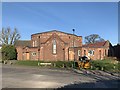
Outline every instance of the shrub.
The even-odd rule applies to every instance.
[[[113,61],[114,60],[99,60],[95,61],[91,61],[92,69],[94,70],[99,69],[97,70],[102,70],[103,67],[103,70],[108,71],[119,71],[118,68],[119,70],[118,65],[119,67],[120,63],[118,63],[114,64]]]
[[[2,49],[2,60],[16,60],[17,58],[17,53],[16,48],[12,45],[3,45],[1,51]]]
[[[73,61],[54,61],[50,63],[57,65],[54,67],[59,67],[60,68],[64,66],[64,67],[68,68],[72,67]]]

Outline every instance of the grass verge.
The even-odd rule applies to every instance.
[[[39,61],[40,64],[41,63],[51,63],[51,66],[50,67],[63,68],[71,68],[73,64],[73,61]],[[18,61],[14,64],[16,65],[20,65],[29,66],[38,66],[38,65],[38,61],[34,61],[28,60],[30,61],[25,60],[23,61]],[[45,66],[43,65],[39,65],[41,67]]]

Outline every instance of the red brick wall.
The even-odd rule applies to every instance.
[[[80,56],[84,56],[84,50],[86,50],[86,55],[88,56],[89,49],[90,50],[94,50],[94,55],[91,55],[90,58],[94,60],[100,59],[104,59],[107,55],[108,57],[108,51],[110,52],[109,54],[113,53],[112,47],[109,42],[105,43],[105,45],[100,47],[82,47],[82,37],[80,36],[74,36],[71,34],[69,34],[61,32],[55,31],[51,31],[53,32],[49,32],[37,34],[33,34],[31,37],[31,46],[33,46],[33,41],[34,43],[34,47],[27,47],[23,49],[23,47],[22,46],[18,46],[17,49],[18,55],[17,59],[20,60],[26,60],[27,57],[26,57],[29,52],[29,59],[32,60],[39,60],[37,59],[44,60],[48,60],[46,61],[51,60],[49,61],[54,60],[52,61],[61,60],[66,60],[66,61],[70,60],[70,61],[75,59],[76,60],[80,59],[79,58],[78,54],[78,50],[80,50]],[[52,53],[53,51],[53,42],[54,38],[56,40],[57,52],[58,53],[54,54]],[[74,45],[75,49],[71,48],[73,47],[73,38],[74,40]],[[33,52],[37,53],[35,54],[37,55],[32,55]],[[39,47],[40,49],[40,54],[38,51]],[[75,58],[74,55],[74,51],[75,53]],[[106,55],[105,53],[106,51]],[[24,52],[24,56],[23,54]],[[100,54],[101,52],[101,56]]]
[[[17,54],[17,60],[22,60],[22,58],[23,52],[22,54],[23,50],[22,47],[18,46],[17,48],[16,46]]]
[[[82,57],[82,47],[76,47],[78,48],[74,47],[76,48],[69,48],[69,60],[71,61],[75,60],[75,61],[79,60],[79,57]],[[75,56],[74,54],[75,52]],[[79,54],[78,55],[78,53],[79,53]],[[70,55],[71,55],[71,56],[70,57]]]
[[[107,56],[108,54],[108,48],[93,48],[85,47],[87,48],[82,48],[82,54],[84,57],[84,50],[86,50],[86,56],[88,56],[93,60],[104,59],[106,55]],[[90,57],[88,53],[90,51],[88,50],[94,50],[94,55],[90,55]],[[106,52],[106,54],[104,53]],[[105,51],[105,50],[106,50],[106,51]]]
[[[94,50],[94,55],[90,55],[89,57],[93,60],[96,60],[101,59],[101,60],[106,58],[107,56],[108,58],[109,52],[110,50],[112,55],[113,53],[113,52],[111,44],[110,44],[108,40],[103,46],[99,47],[82,47],[82,54],[84,57],[84,49],[86,52],[87,57],[89,54],[88,55],[89,50]]]
[[[42,33],[38,34],[33,34],[31,37],[31,46],[33,46],[33,41],[34,43],[34,47],[25,47],[27,48],[21,46],[17,46],[18,57],[16,58],[19,60],[26,60],[28,58],[27,55],[29,52],[29,60],[45,60],[49,61],[54,60],[52,61],[60,60],[64,60],[68,61],[68,60],[70,61],[76,59],[74,60],[78,60],[79,58],[78,54],[78,50],[80,50],[80,56],[84,56],[84,49],[86,52],[87,57],[88,55],[89,50],[94,50],[94,55],[88,56],[92,59],[95,60],[100,59],[104,59],[105,57],[113,54],[113,50],[112,47],[108,41],[107,42],[104,46],[98,47],[82,47],[82,37],[80,36],[81,37],[77,36],[74,36],[71,34],[62,33],[62,32],[53,31],[53,32]],[[58,53],[54,54],[52,53],[53,51],[53,42],[54,38],[56,40],[57,52]],[[73,38],[74,40],[74,45],[75,49],[71,48],[73,47]],[[40,54],[38,51],[39,47],[40,49]],[[33,53],[36,53],[36,55],[33,55]],[[74,54],[75,51],[75,56]],[[40,35],[40,39],[39,37]],[[106,51],[106,55],[105,53]]]
[[[30,57],[29,56],[30,60],[39,60],[37,59],[44,60],[68,60],[69,58],[69,52],[68,54],[69,47],[73,47],[73,37],[74,39],[74,46],[77,47],[81,47],[82,45],[82,37],[80,36],[81,37],[76,36],[72,37],[74,36],[72,34],[68,34],[60,32],[53,31],[53,32],[46,33],[34,34],[31,36],[31,46],[33,46],[33,41],[34,43],[34,48],[27,48],[22,51],[22,48],[20,51],[20,48],[16,48],[19,49],[18,52],[19,53],[18,56],[18,60],[21,60],[26,59],[26,53],[24,55],[24,56],[23,55],[23,51],[24,52],[26,52],[26,51],[26,49],[28,53],[29,51]],[[53,49],[53,39],[55,38],[57,46],[57,53],[55,54],[52,53]],[[37,53],[36,56],[32,56],[32,53],[35,52]],[[38,55],[38,50],[40,46],[40,52],[39,54],[41,55]],[[23,59],[22,57],[25,57]],[[40,39],[39,37],[40,35]],[[36,46],[35,44],[36,42]]]

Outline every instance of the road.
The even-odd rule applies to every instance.
[[[55,69],[43,68],[37,67],[21,66],[3,65],[2,68],[2,88],[62,88],[60,87],[65,88],[69,87],[72,88],[118,88],[118,77],[110,75],[104,76],[84,74],[79,74],[73,71],[74,70],[59,69]]]

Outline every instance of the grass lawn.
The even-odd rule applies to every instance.
[[[38,61],[31,61],[25,60],[27,61],[23,60],[25,61],[20,60],[22,61],[18,61],[14,64],[16,65],[20,65],[29,66],[38,66]]]
[[[63,64],[65,68],[65,64],[66,66],[67,67],[72,67],[73,61],[68,61],[70,62],[66,61],[39,61],[40,64],[41,63],[46,63],[44,62],[49,63],[53,64],[52,65],[48,67],[50,67],[63,68]],[[22,61],[21,59],[21,61],[17,61],[15,64],[15,65],[19,65],[30,66],[38,66],[38,65],[38,61],[34,61],[28,60],[30,61],[26,60]],[[39,65],[40,66],[42,67],[44,65]]]

